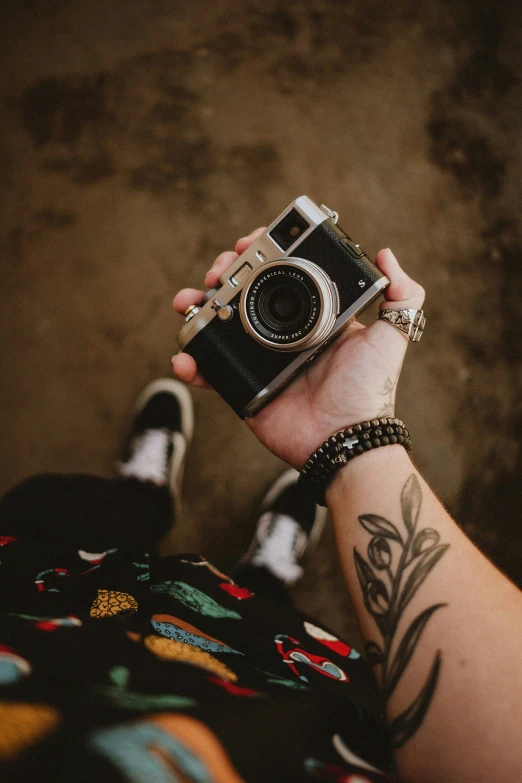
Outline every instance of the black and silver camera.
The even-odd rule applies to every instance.
[[[349,319],[365,309],[389,285],[389,281],[337,224],[337,214],[323,205],[319,206],[306,196],[301,196],[292,203],[268,228],[220,277],[220,288],[208,291],[203,302],[187,310],[186,321],[177,338],[181,349],[195,358],[200,372],[242,419],[253,415],[276,395],[339,334]]]

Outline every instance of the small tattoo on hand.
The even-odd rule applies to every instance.
[[[398,380],[398,375],[394,382],[389,376],[385,382],[383,389],[380,394],[386,398],[382,408],[378,413],[377,416],[394,416],[394,404],[395,390]]]

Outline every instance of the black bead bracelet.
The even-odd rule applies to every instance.
[[[299,481],[310,489],[319,505],[325,505],[325,490],[334,473],[356,456],[372,449],[387,445],[400,444],[409,452],[411,448],[411,442],[408,431],[400,419],[391,417],[381,417],[350,426],[330,436],[310,457],[300,473]]]

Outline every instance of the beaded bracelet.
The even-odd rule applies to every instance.
[[[381,417],[345,428],[329,437],[310,457],[300,473],[299,481],[310,489],[319,505],[326,505],[324,496],[326,488],[334,473],[356,456],[377,447],[399,443],[409,452],[411,448],[411,442],[408,431],[400,419],[389,417]]]

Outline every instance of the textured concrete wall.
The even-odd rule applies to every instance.
[[[0,329],[2,376],[0,399],[2,491],[36,471],[84,471],[110,476],[131,402],[142,385],[155,376],[169,374],[179,320],[170,310],[171,295],[182,285],[198,285],[214,256],[254,227],[271,220],[292,199],[304,192],[340,211],[340,224],[372,254],[388,245],[427,290],[427,331],[421,343],[409,349],[397,409],[411,427],[417,464],[468,532],[512,577],[522,582],[520,559],[520,296],[522,152],[520,6],[479,0],[325,2],[321,0],[257,3],[126,0],[78,2],[4,0],[1,10],[0,133],[1,264]],[[186,483],[187,509],[171,540],[172,546],[203,550],[226,567],[242,552],[252,532],[255,503],[280,468],[218,398],[196,392],[197,430]],[[350,629],[347,606],[330,530],[309,562],[308,576],[296,591],[296,600],[341,631]]]

